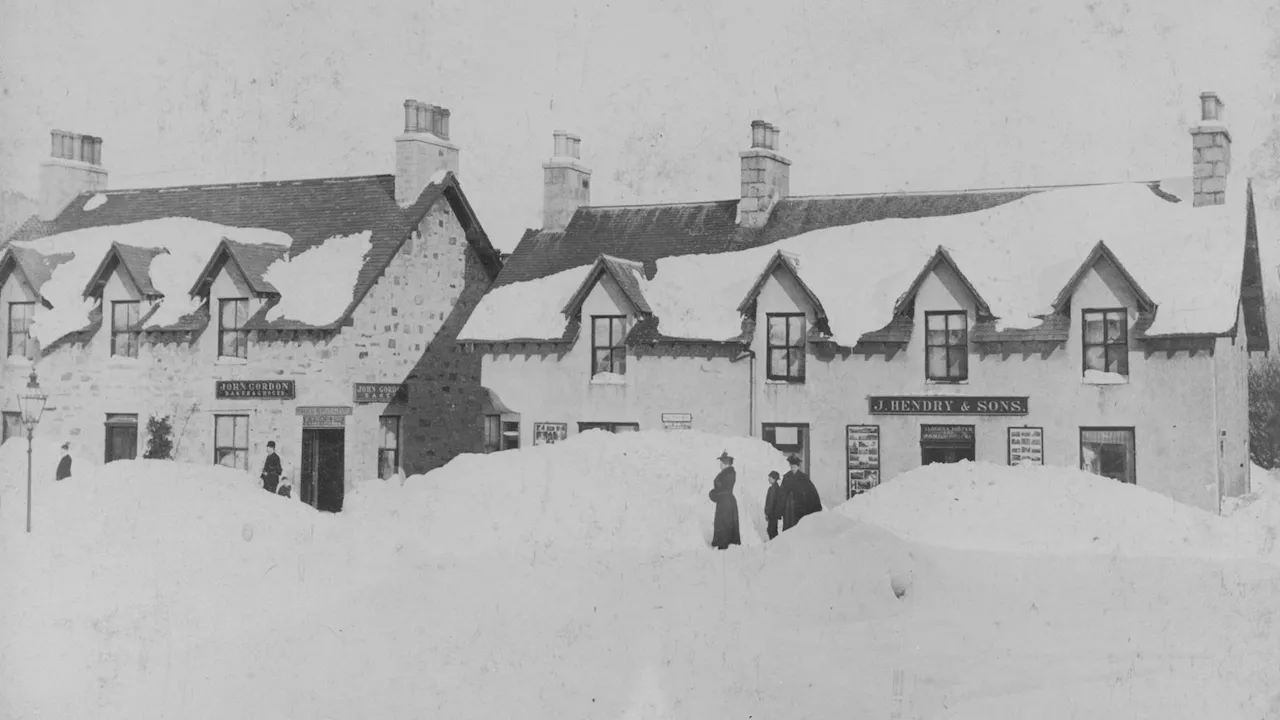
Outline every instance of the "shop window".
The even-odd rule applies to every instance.
[[[111,327],[111,356],[136,358],[138,354],[138,347],[140,336],[139,324],[141,303],[137,301],[116,301],[112,304]]]
[[[591,430],[602,430],[615,434],[639,431],[639,423],[598,422],[578,422],[578,432],[585,432]]]
[[[625,316],[592,316],[592,376],[607,372],[623,376],[626,371],[626,349],[624,343]]]
[[[215,463],[222,466],[248,471],[248,415],[215,415]]]
[[[34,349],[34,339],[31,335],[30,328],[35,310],[35,302],[10,302],[7,331],[7,356],[12,357],[18,357],[33,358],[35,354]]]
[[[137,458],[138,437],[137,414],[109,414],[105,423],[105,462],[109,463],[118,460],[131,460]]]
[[[1135,433],[1133,428],[1081,428],[1080,435],[1081,470],[1130,484],[1136,484],[1135,461]]]
[[[248,299],[224,299],[220,300],[219,317],[218,353],[219,357],[239,358],[247,358],[247,352],[249,332],[243,327],[248,319]]]
[[[805,424],[783,423],[769,423],[762,425],[762,439],[787,456],[795,454],[802,460],[802,469],[809,473],[809,446],[809,426]]]
[[[3,434],[0,438],[0,445],[12,438],[21,438],[25,433],[24,427],[22,422],[21,413],[17,412],[3,412]]]
[[[767,347],[766,372],[768,380],[795,382],[803,382],[805,375],[805,316],[801,314],[767,314],[766,319],[766,343]]]
[[[928,380],[940,382],[960,382],[968,379],[968,351],[967,314],[963,311],[925,312],[926,330],[926,374]]]
[[[975,425],[953,425],[921,424],[921,465],[940,463],[974,462],[976,456],[975,441]]]
[[[1090,371],[1128,376],[1128,342],[1127,311],[1123,309],[1109,309],[1105,310],[1082,310],[1083,344],[1083,370],[1087,375]]]
[[[501,415],[494,414],[485,416],[485,431],[484,452],[495,452],[519,448],[519,421],[503,420]]]
[[[382,416],[380,420],[380,439],[378,453],[379,478],[384,479],[392,477],[399,471],[400,453],[399,455],[400,421],[400,416]]]

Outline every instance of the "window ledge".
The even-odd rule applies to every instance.
[[[1117,379],[1082,379],[1081,384],[1087,386],[1107,386],[1126,385],[1130,382],[1128,377]]]
[[[802,379],[791,380],[787,379],[765,379],[765,385],[784,386],[792,385],[797,386],[803,386],[806,382]]]
[[[606,385],[621,386],[626,384],[626,376],[606,373],[594,375],[590,380],[590,384],[595,385]]]
[[[927,379],[925,383],[926,386],[936,386],[940,387],[955,386],[965,386],[970,384],[970,379],[960,380],[937,380]]]
[[[245,358],[219,356],[214,364],[219,365],[228,366],[243,365],[247,365],[249,361]]]

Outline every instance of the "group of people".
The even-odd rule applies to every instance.
[[[822,510],[822,503],[816,488],[808,476],[801,468],[801,460],[794,454],[788,458],[790,470],[780,478],[778,471],[770,471],[768,475],[770,486],[766,495],[764,510],[769,540],[775,539],[779,531],[778,522],[782,523],[782,532],[792,528],[808,515]],[[737,503],[733,491],[736,481],[736,471],[733,466],[734,458],[725,451],[719,458],[721,469],[715,479],[708,498],[716,505],[713,528],[712,546],[722,550],[732,545],[741,545]]]

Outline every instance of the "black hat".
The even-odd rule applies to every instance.
[[[62,450],[68,450],[69,448],[69,442],[64,442],[61,447]]]
[[[728,455],[727,451],[723,451],[719,458],[720,461],[727,462],[731,464],[733,461],[733,456]]]
[[[789,456],[788,461],[790,465],[795,465],[797,466],[801,464],[801,462],[798,456],[794,454]]]
[[[779,479],[780,475],[779,475],[778,471],[775,470],[768,473],[768,477],[771,479]]]
[[[275,448],[277,444],[273,441],[268,441],[267,443],[267,447],[271,448]]]

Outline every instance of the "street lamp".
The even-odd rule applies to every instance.
[[[26,528],[27,533],[31,533],[32,483],[32,454],[33,436],[35,428],[39,423],[44,412],[48,397],[40,388],[34,367],[31,372],[25,393],[19,394],[18,399],[22,421],[26,428],[28,444],[27,483],[27,505]]]

